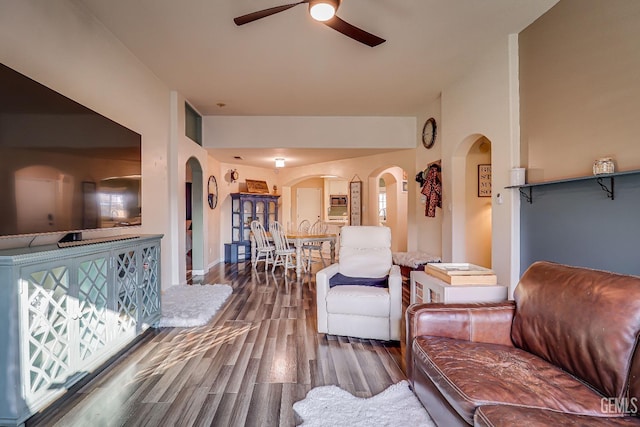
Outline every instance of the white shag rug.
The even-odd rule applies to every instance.
[[[156,327],[191,327],[204,325],[211,319],[232,293],[232,287],[225,284],[216,284],[212,285],[178,285],[170,287],[162,294],[162,316]]]
[[[398,426],[402,425],[435,427],[435,423],[431,419],[427,412],[409,387],[409,382],[405,380],[392,385],[377,395],[369,398],[359,398],[334,385],[317,387],[309,391],[305,399],[294,403],[293,409],[304,421],[299,425],[304,427],[345,426],[353,427],[360,426],[364,427],[381,426]]]

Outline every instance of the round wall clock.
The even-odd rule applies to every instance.
[[[210,208],[213,209],[217,206],[218,198],[218,190],[217,181],[215,176],[211,175],[208,180],[207,190],[208,194],[208,203]]]
[[[437,133],[437,127],[435,119],[431,116],[425,123],[423,127],[422,137],[422,141],[423,145],[427,150],[433,147],[436,139]]]

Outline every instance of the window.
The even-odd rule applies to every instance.
[[[386,221],[387,217],[387,206],[386,193],[385,188],[380,188],[378,198],[378,204],[379,220],[382,224]]]
[[[185,102],[185,135],[191,139],[199,145],[202,146],[202,116],[197,113],[189,104]]]
[[[99,199],[101,215],[103,218],[118,219],[122,219],[127,218],[125,203],[125,195],[122,193],[101,192],[99,195]]]

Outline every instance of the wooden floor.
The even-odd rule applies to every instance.
[[[265,273],[261,264],[256,273],[249,263],[216,265],[204,278],[193,278],[204,283],[228,283],[234,288],[233,293],[224,306],[206,326],[194,328],[171,328],[155,329],[114,363],[87,383],[68,393],[64,401],[31,418],[26,426],[293,426],[300,422],[292,409],[293,403],[304,398],[311,388],[323,385],[337,385],[359,397],[368,397],[405,378],[401,344],[324,335],[316,333],[315,274],[306,274],[298,281],[292,271],[288,275]]]

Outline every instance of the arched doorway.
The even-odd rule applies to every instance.
[[[484,136],[476,140],[469,150],[466,157],[466,201],[465,220],[466,248],[466,260],[470,263],[490,268],[492,263],[491,253],[492,241],[491,233],[492,229],[491,223],[492,207],[491,188],[486,185],[491,183],[491,142]]]
[[[491,181],[491,143],[484,135],[476,134],[468,137],[459,144],[452,159],[452,188],[451,192],[452,242],[452,262],[467,262],[491,268],[492,234],[491,236],[492,208],[491,189],[487,192],[485,187],[480,192],[480,179]]]
[[[390,227],[392,234],[392,252],[403,252],[407,250],[407,222],[408,210],[407,173],[401,168],[396,166],[392,166],[381,169],[378,169],[371,174],[369,178],[369,204],[368,209],[370,213],[368,216],[370,225],[384,225]]]
[[[186,251],[185,258],[187,279],[191,275],[203,275],[205,271],[204,248],[204,214],[203,210],[204,206],[203,201],[204,188],[203,179],[203,171],[199,161],[192,156],[186,163],[185,174],[185,226],[186,230],[185,235],[186,240],[185,245]]]

